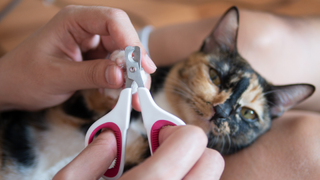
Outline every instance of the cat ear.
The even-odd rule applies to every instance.
[[[200,51],[206,53],[215,52],[219,51],[228,52],[232,53],[237,51],[236,45],[237,43],[237,37],[239,21],[239,12],[236,6],[230,8],[222,17],[211,34],[206,38],[202,46]]]
[[[270,99],[271,98],[270,106],[271,106],[270,110],[272,118],[275,118],[281,116],[284,112],[288,110],[297,104],[308,98],[308,97],[312,95],[315,90],[315,86],[308,84],[292,84],[294,85],[278,86],[273,86],[273,89],[271,95]]]

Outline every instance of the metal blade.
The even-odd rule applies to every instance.
[[[126,60],[127,76],[126,83],[125,87],[127,88],[131,87],[131,86],[134,80],[137,83],[138,87],[144,87],[143,78],[142,80],[141,71],[141,53],[140,48],[139,46],[131,47],[133,46],[129,46],[125,48],[125,56]]]

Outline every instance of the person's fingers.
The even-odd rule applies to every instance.
[[[141,65],[148,74],[151,74],[155,72],[157,68],[155,64],[151,59],[147,53],[145,52],[143,53],[142,54],[141,61]]]
[[[55,78],[50,78],[52,79],[48,82],[57,87],[56,89],[60,92],[71,92],[75,91],[79,89],[94,88],[100,88],[117,89],[123,87],[125,80],[122,68],[118,66],[115,62],[107,59],[99,60],[94,60],[79,62],[56,60],[56,64],[52,63],[48,70],[48,71],[52,71],[47,74],[55,74]],[[138,98],[137,93],[133,96],[132,105],[135,110],[140,111],[140,106]],[[149,89],[151,84],[151,78],[152,77],[148,76],[145,87]],[[52,72],[53,71],[59,71],[57,72]]]
[[[138,93],[136,93],[132,95],[132,108],[135,110],[139,112],[141,112],[141,108],[139,98]]]
[[[99,88],[118,88],[122,87],[124,83],[124,79],[123,70],[112,61],[107,59],[100,60],[94,60],[79,62],[59,60],[53,61],[48,69],[48,74],[52,76],[53,73],[56,76],[53,78],[48,77],[49,81],[45,83],[50,83],[51,87],[52,85],[56,88],[53,90],[60,92],[72,92],[80,89]],[[55,91],[51,93],[56,93]]]
[[[206,148],[207,138],[203,130],[199,128],[194,126],[189,126],[187,125],[185,126],[167,127],[161,130],[159,137],[160,142],[160,146],[151,157],[144,161],[143,163],[124,174],[121,180],[132,179],[137,179],[141,180],[146,179],[182,179],[190,170],[201,156]]]
[[[140,103],[138,95],[138,93],[134,93],[136,94],[133,94],[132,99],[132,106],[134,110],[135,108],[135,110],[140,112],[141,110]],[[145,85],[146,88],[150,89],[151,83],[151,77],[149,74],[146,82]]]
[[[90,144],[72,161],[55,175],[54,180],[79,180],[98,179],[102,176],[109,167],[116,156],[116,140],[114,135],[111,130],[105,130],[99,134],[97,138],[95,138],[91,144]]]
[[[207,148],[206,149],[199,160],[197,162],[184,178],[184,180],[192,180],[196,179],[199,180],[216,180],[220,179],[221,176],[224,169],[224,160],[221,154],[215,150]]]
[[[124,50],[128,46],[138,46],[141,48],[142,60],[142,65],[146,72],[150,74],[155,71],[156,67],[152,61],[147,54],[139,39],[139,38],[127,14],[123,11],[119,9],[106,7],[95,7],[73,6],[69,6],[62,11],[63,17],[67,14],[65,26],[81,49],[85,51],[92,47],[96,47],[100,43],[96,39],[94,35],[106,36],[106,39],[102,37],[102,44],[104,44],[108,52],[111,52],[117,49]]]

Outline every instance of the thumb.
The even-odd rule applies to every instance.
[[[109,88],[111,89],[116,88],[120,88],[124,83],[124,79],[123,70],[112,61],[107,59],[101,59],[99,60],[93,60],[77,62],[73,61],[63,61],[61,67],[63,69],[62,72],[57,73],[58,77],[54,78],[59,82],[55,82],[60,86],[58,87],[63,88],[59,91],[66,92],[75,91],[80,89],[103,88]]]
[[[72,180],[77,179],[75,180],[99,179],[105,172],[111,164],[114,159],[115,159],[117,150],[116,149],[116,140],[114,135],[111,130],[106,130],[101,132],[97,138],[93,140],[93,142],[86,147],[77,157],[61,170],[56,174],[53,180],[61,180],[65,179]]]

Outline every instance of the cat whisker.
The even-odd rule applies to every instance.
[[[229,152],[231,147],[232,141],[231,143],[231,139],[228,133],[227,136],[229,144],[228,151],[226,152]]]
[[[176,77],[171,77],[166,79],[168,83],[169,82],[181,84],[183,84],[187,86],[187,84],[183,81],[180,79]]]
[[[176,87],[172,85],[173,86],[167,86],[165,89],[165,91],[171,90],[171,92],[178,93],[178,94],[183,96],[184,97],[191,99],[192,96],[195,96],[195,93],[190,90],[187,86],[184,88],[176,88]]]
[[[213,135],[211,127],[208,134],[209,135],[207,135],[209,140],[208,143],[207,147],[208,146],[210,148],[212,148],[215,143],[216,139],[216,136]]]
[[[263,93],[262,92],[262,96],[264,96],[268,94],[280,91],[282,90],[276,89],[273,90],[267,91]]]
[[[187,99],[192,99],[192,95],[190,95],[190,94],[185,92],[181,90],[175,89],[167,89],[164,91],[171,92],[172,92],[181,96]]]
[[[223,153],[223,151],[225,147],[225,136],[221,135],[222,139],[222,145],[221,150]]]
[[[273,105],[277,105],[275,103],[271,101],[267,101],[267,103]]]
[[[210,142],[210,147],[212,147],[218,143],[220,138],[220,135],[218,136],[211,135],[215,138],[212,139],[214,140]]]
[[[169,79],[168,81],[173,81],[171,82],[176,83],[180,85],[182,87],[180,88],[191,94],[195,94],[189,87],[186,83],[178,79],[171,79],[173,78]],[[175,88],[178,86],[171,85],[174,86]]]

